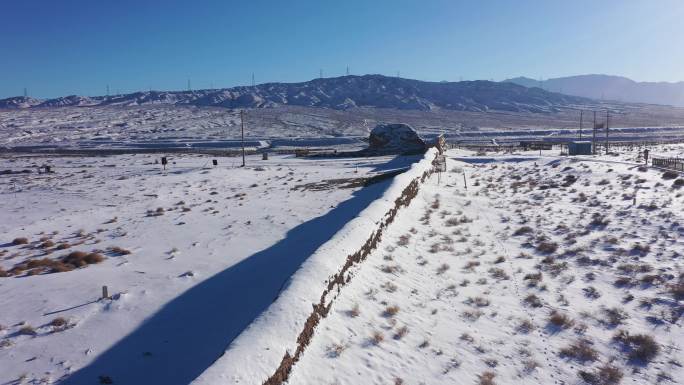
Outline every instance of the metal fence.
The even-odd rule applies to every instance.
[[[684,171],[684,160],[677,158],[666,158],[652,157],[652,166],[670,169],[680,171]]]

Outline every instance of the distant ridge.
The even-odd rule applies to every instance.
[[[112,96],[84,97],[75,95],[45,100],[22,97],[15,97],[0,100],[0,108],[31,108],[116,105],[129,106],[160,104],[225,107],[230,108],[264,108],[288,105],[342,109],[361,107],[392,108],[406,110],[424,110],[443,109],[480,112],[492,110],[522,112],[552,112],[573,105],[593,103],[588,99],[564,95],[535,88],[528,88],[516,84],[485,81],[429,82],[378,75],[365,75],[317,79],[299,83],[268,83],[255,86],[242,86],[224,89],[188,91],[150,91]]]
[[[617,76],[592,74],[548,79],[540,81],[524,77],[519,77],[505,80],[504,82],[512,83],[528,87],[540,87],[549,91],[601,100],[611,100],[624,102],[668,105],[684,107],[684,82],[669,83],[665,82],[637,82],[628,78]]]

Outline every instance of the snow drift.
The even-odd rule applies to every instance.
[[[332,238],[315,252],[292,277],[277,300],[237,338],[233,341],[224,354],[192,384],[198,385],[222,383],[227,381],[235,382],[279,384],[286,379],[291,369],[306,346],[318,323],[326,313],[341,287],[351,277],[346,274],[351,267],[365,258],[380,240],[384,228],[391,223],[399,208],[407,205],[416,194],[420,183],[431,174],[437,149],[429,149],[421,161],[415,164],[405,173],[397,176],[382,197],[375,201],[345,226]],[[328,293],[334,297],[327,298]]]

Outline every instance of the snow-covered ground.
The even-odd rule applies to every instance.
[[[191,155],[170,157],[167,171],[163,171],[156,155],[124,155],[103,157],[8,156],[0,159],[0,170],[13,170],[13,174],[0,175],[0,276],[0,343],[0,383],[49,382],[62,379],[79,384],[113,381],[122,384],[145,383],[183,384],[191,381],[216,360],[235,337],[276,298],[292,273],[322,244],[384,192],[389,182],[383,180],[361,189],[368,177],[410,165],[416,158],[392,157],[305,160],[289,156],[273,156],[267,161],[248,156],[246,168],[239,168],[240,158],[217,158],[218,166],[212,167],[211,157]],[[37,173],[37,167],[50,164],[53,173]],[[108,289],[109,299],[101,299],[104,284]]]
[[[220,158],[216,168],[205,155],[173,157],[165,173],[152,154],[94,158],[26,156],[3,157],[0,170],[33,170],[29,174],[1,175],[0,265],[7,276],[0,280],[0,382],[119,383],[263,383],[291,347],[327,281],[378,225],[405,186],[430,166],[429,155],[406,174],[362,188],[368,176],[406,166],[417,158],[310,160],[279,156],[267,161],[248,158],[249,168],[238,168],[239,158]],[[376,249],[351,269],[350,280],[329,298],[332,306],[291,371],[288,384],[552,384],[675,383],[684,377],[683,284],[684,224],[684,176],[639,166],[639,148],[621,147],[616,155],[560,157],[557,151],[477,154],[463,150],[447,151],[447,172],[427,178],[409,206],[400,210]],[[651,155],[682,156],[684,145],[651,146]],[[35,166],[51,164],[55,173],[37,175]],[[100,254],[105,260],[86,255],[62,259],[73,251]],[[111,299],[100,300],[102,285],[107,285]],[[12,245],[13,239],[26,236],[28,245]]]
[[[683,284],[684,224],[684,189],[674,187],[674,179],[663,179],[663,171],[635,166],[638,150],[625,150],[618,156],[558,157],[556,152],[476,155],[467,151],[448,151],[448,172],[430,177],[408,209],[402,210],[378,247],[356,270],[333,304],[328,317],[321,321],[310,345],[291,373],[289,384],[551,384],[678,383],[684,376]],[[682,147],[652,148],[652,154],[676,154]]]
[[[526,140],[570,140],[579,137],[579,111],[571,110],[553,113],[505,112],[500,111],[484,112],[453,111],[447,110],[424,111],[375,108],[355,108],[346,110],[282,106],[273,108],[248,109],[245,115],[245,133],[248,147],[276,149],[311,147],[345,149],[366,147],[362,141],[378,123],[407,123],[424,136],[444,133],[450,142],[491,144],[493,140],[502,144]],[[183,150],[234,149],[240,145],[241,125],[239,110],[215,107],[198,107],[179,105],[145,105],[139,106],[44,107],[29,109],[0,109],[0,152],[5,148],[119,150],[179,149]],[[671,140],[684,137],[684,109],[654,106],[603,105],[611,111],[611,139],[636,141]],[[584,136],[590,134],[585,113]]]

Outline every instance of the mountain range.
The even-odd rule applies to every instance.
[[[577,76],[554,78],[541,81],[525,77],[514,78],[503,81],[531,88],[541,88],[548,91],[600,100],[610,100],[622,102],[656,104],[684,107],[684,82],[669,83],[665,82],[637,82],[624,77],[607,75],[581,75]]]
[[[317,79],[298,83],[269,83],[252,86],[242,86],[230,88],[189,91],[149,91],[120,95],[91,97],[74,95],[44,100],[27,97],[14,97],[0,100],[0,108],[42,108],[49,107],[114,105],[131,106],[158,104],[225,107],[230,108],[265,108],[286,105],[313,107],[322,107],[341,110],[357,107],[391,108],[405,110],[429,110],[440,109],[483,112],[492,110],[522,112],[554,112],[572,105],[581,105],[594,103],[589,99],[552,92],[538,88],[530,88],[509,82],[473,81],[449,82],[430,82],[378,75],[364,75]]]

